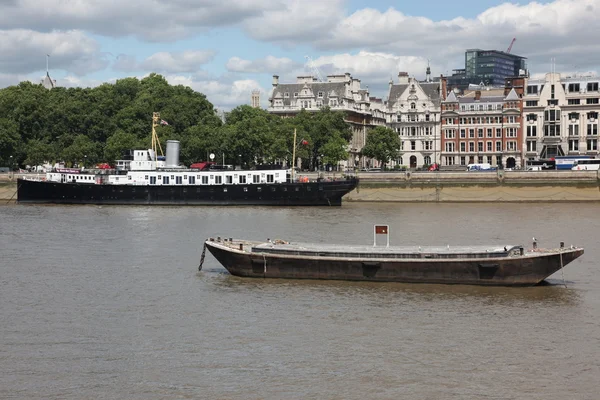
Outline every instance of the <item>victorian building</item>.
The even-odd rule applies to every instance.
[[[592,76],[561,77],[560,73],[547,73],[543,79],[532,79],[527,81],[527,88],[524,97],[524,105],[525,157],[530,160],[539,159],[548,159],[556,156],[569,155],[598,155],[598,118],[600,111],[600,78]]]
[[[513,82],[509,80],[507,88],[490,88],[482,87],[458,97],[453,90],[441,104],[441,166],[465,166],[475,163],[488,163],[495,167],[518,168],[524,166],[522,154],[522,129],[521,125],[522,105],[522,99],[516,87],[510,87]]]
[[[272,93],[269,99],[268,112],[285,117],[292,117],[304,109],[310,112],[316,112],[327,105],[332,110],[346,111],[346,121],[350,124],[353,134],[348,150],[349,155],[346,166],[359,165],[364,165],[366,161],[361,159],[360,152],[366,141],[367,131],[376,126],[385,124],[385,114],[382,100],[370,98],[368,89],[361,89],[361,81],[347,73],[343,75],[328,75],[325,83],[312,76],[299,76],[295,83],[280,83],[277,75],[273,76]]]
[[[406,72],[400,72],[398,76],[398,83],[389,82],[388,103],[388,126],[399,134],[402,146],[398,159],[393,160],[392,164],[403,165],[414,168],[430,165],[434,163],[439,163],[439,152],[441,148],[440,135],[440,107],[442,90],[441,81],[435,82],[431,81],[430,70],[428,66],[426,80],[422,82],[417,81],[414,77],[409,77]]]

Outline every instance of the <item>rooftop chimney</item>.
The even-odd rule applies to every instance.
[[[275,87],[278,86],[279,82],[279,76],[277,75],[273,75],[272,85]]]
[[[398,75],[399,80],[399,84],[408,84],[409,80],[409,76],[407,72],[399,72]]]
[[[480,100],[481,96],[481,91],[479,90],[478,89],[475,93],[475,100]]]

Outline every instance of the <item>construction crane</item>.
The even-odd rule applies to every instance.
[[[512,48],[514,43],[515,43],[516,39],[517,38],[513,38],[506,52],[507,53],[511,53]]]
[[[310,56],[309,57],[308,55],[304,57],[307,59],[308,64],[316,78],[317,78],[318,82],[324,82],[324,81],[321,74],[319,70]]]

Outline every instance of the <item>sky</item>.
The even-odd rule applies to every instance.
[[[451,74],[453,69],[464,68],[464,51],[471,48],[506,50],[515,37],[512,53],[526,57],[531,76],[541,76],[551,70],[551,60],[555,59],[555,70],[568,75],[595,73],[600,65],[600,25],[596,22],[600,11],[600,0],[569,0],[508,2],[493,0],[422,1],[356,0],[0,0],[0,88],[26,80],[38,82],[45,76],[47,58],[50,74],[60,86],[92,87],[126,77],[142,78],[152,72],[160,73],[172,84],[183,84],[205,94],[216,108],[227,110],[242,104],[249,104],[252,90],[261,90],[261,104],[266,107],[273,75],[279,75],[281,83],[293,83],[299,75],[313,74],[316,69],[324,77],[329,74],[350,72],[374,96],[385,98],[390,77],[397,81],[398,72],[403,71],[423,80],[428,62],[434,76]]]

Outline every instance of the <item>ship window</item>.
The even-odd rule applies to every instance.
[[[208,184],[208,176],[202,176],[202,184]]]
[[[193,185],[194,183],[195,185],[195,178],[194,176],[190,176],[188,182],[188,183]]]
[[[248,192],[248,188],[246,187],[243,188],[244,192]]]
[[[197,179],[200,180],[201,180],[201,175],[197,175]]]
[[[128,176],[128,180],[132,180],[132,176]]]
[[[257,187],[257,192],[261,192],[262,190],[262,188],[261,187]]]
[[[240,175],[239,178],[239,183],[241,184],[245,184],[246,182],[246,176],[244,175]]]
[[[161,180],[162,178],[162,176],[160,175],[158,175],[158,180]]]
[[[175,179],[173,174],[172,176],[171,174],[171,179]]]
[[[219,176],[215,176],[215,183],[218,184],[222,184],[222,176],[218,175]]]
[[[226,175],[225,183],[228,184],[232,184],[233,182],[233,176],[229,175]]]
[[[181,176],[177,176],[176,179],[176,184],[182,184],[182,182],[183,180]]]
[[[273,174],[267,174],[267,183],[272,183],[274,182],[274,178]]]
[[[185,180],[189,179],[188,178],[187,175],[184,175],[183,178]]]
[[[228,191],[227,187],[224,187],[223,190],[223,192],[227,192]]]
[[[295,191],[299,191],[299,187],[295,187]]]
[[[163,184],[169,184],[169,177],[165,176],[163,180]]]
[[[271,191],[274,192],[275,192],[276,188],[275,187],[271,187]]]
[[[260,176],[258,175],[253,175],[253,183],[260,183]]]
[[[147,175],[145,175],[145,180],[148,180],[149,178],[149,176]]]

